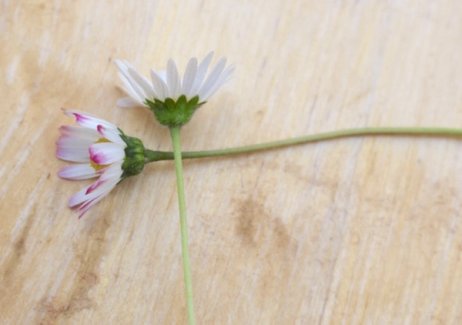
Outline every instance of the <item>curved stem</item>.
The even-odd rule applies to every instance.
[[[185,289],[185,293],[187,306],[188,322],[189,325],[195,325],[195,319],[193,303],[192,279],[188,247],[188,237],[187,222],[183,172],[180,136],[180,127],[172,127],[170,130],[174,152],[173,152],[175,164],[179,209],[180,219],[181,241]]]
[[[185,159],[205,158],[212,157],[234,155],[274,149],[313,142],[318,142],[332,140],[341,138],[361,136],[417,136],[462,137],[462,129],[431,127],[378,127],[374,128],[360,128],[346,129],[298,137],[282,140],[258,144],[214,150],[183,152],[181,156]],[[173,160],[173,152],[145,150],[146,162],[150,162],[162,160]]]

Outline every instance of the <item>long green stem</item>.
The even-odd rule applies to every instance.
[[[183,172],[182,161],[182,157],[180,137],[180,127],[172,127],[170,130],[174,152],[173,152],[175,164],[179,209],[180,218],[181,240],[185,289],[185,293],[187,306],[188,322],[189,325],[195,325],[195,319],[193,301],[192,280],[188,246],[188,237],[187,222]]]
[[[452,128],[422,127],[377,127],[375,128],[362,128],[346,129],[298,137],[282,140],[258,144],[229,148],[213,150],[185,152],[182,153],[182,158],[187,159],[213,157],[222,156],[235,155],[279,148],[313,142],[318,142],[348,137],[365,136],[417,136],[450,137],[462,137],[462,128],[458,129]],[[150,162],[162,160],[171,160],[174,158],[172,152],[146,150],[146,162]]]

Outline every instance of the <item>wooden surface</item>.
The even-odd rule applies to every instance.
[[[148,148],[170,149],[169,133],[157,124],[146,109],[118,109],[114,104],[121,94],[113,59],[126,58],[147,74],[149,67],[162,68],[171,56],[183,67],[190,56],[204,56],[210,49],[237,65],[233,80],[207,103],[183,130],[183,149],[208,149],[259,142],[348,127],[371,126],[462,126],[462,2],[458,0],[372,1],[234,1],[19,1],[5,0],[0,3],[0,91],[2,96],[0,126],[0,324],[185,324],[185,316],[177,204],[172,162],[150,164],[141,176],[126,180],[81,220],[65,205],[69,196],[88,183],[61,181],[55,174],[65,164],[54,157],[58,126],[72,122],[61,113],[60,107],[76,108],[96,114],[119,125],[126,133],[143,138]],[[185,162],[185,172],[196,309],[199,324],[462,324],[462,141],[451,139],[381,137],[349,139],[239,157]]]

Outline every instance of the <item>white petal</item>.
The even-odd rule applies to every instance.
[[[67,166],[63,168],[59,171],[58,176],[65,179],[74,180],[81,180],[93,178],[99,176],[99,173],[89,164],[77,164],[75,165]]]
[[[200,89],[198,94],[199,94],[200,101],[205,100],[204,95],[210,91],[215,84],[216,81],[218,80],[226,65],[226,58],[221,58],[206,80]]]
[[[190,92],[191,96],[194,96],[198,94],[199,89],[200,89],[207,72],[208,68],[209,65],[212,59],[214,53],[210,52],[203,60],[199,65],[196,75],[195,79],[194,84]]]
[[[233,71],[234,71],[234,67],[232,66],[228,66],[223,72],[213,86],[206,92],[202,95],[201,100],[205,101],[206,100],[210,97],[222,86],[230,79]]]
[[[98,143],[91,145],[89,150],[90,154],[90,159],[97,164],[102,165],[110,164],[118,161],[122,161],[125,157],[125,153],[124,148],[120,145],[114,143],[105,142],[101,143]]]
[[[121,74],[123,73],[119,73],[119,77],[123,83],[124,85],[124,91],[136,101],[139,103],[143,103],[145,98],[145,94],[144,93],[135,82],[132,81],[131,78],[127,77],[128,76]]]
[[[124,60],[115,60],[115,63],[118,69],[118,73],[119,77],[124,80],[122,80],[124,84],[128,86],[128,88],[132,89],[131,82],[131,77],[128,70],[131,69],[135,70],[134,68],[128,61]]]
[[[144,102],[145,98],[149,97],[145,90],[144,85],[139,82],[139,78],[134,77],[135,74],[142,79],[144,78],[140,76],[129,62],[120,60],[116,60],[115,63],[117,65],[119,72],[119,76],[124,85],[125,89],[124,90],[136,101],[142,104]],[[134,74],[129,72],[132,70]]]
[[[181,95],[180,92],[181,89],[179,73],[178,72],[175,64],[173,60],[169,59],[167,66],[167,77],[168,93],[168,97],[173,98],[171,99],[176,99]]]
[[[129,67],[131,67],[131,65],[125,60],[121,60],[118,59],[114,60],[114,62],[116,65],[119,71],[125,73],[127,72]]]
[[[181,92],[187,97],[190,97],[190,90],[191,90],[194,83],[197,71],[197,58],[193,58],[189,60],[189,61],[185,71],[182,83],[182,88]]]
[[[119,75],[120,78],[124,85],[122,88],[124,92],[140,105],[143,106],[144,97],[138,92],[136,91],[128,80],[125,76]]]
[[[165,70],[159,70],[157,71],[156,72],[156,73],[160,79],[164,82],[165,85],[167,85],[167,71]]]
[[[168,91],[167,86],[166,84],[158,74],[153,70],[151,70],[151,78],[153,83],[153,87],[157,95],[157,99],[163,101],[168,95]]]
[[[141,75],[133,69],[129,67],[128,71],[129,75],[133,78],[133,80],[137,82],[140,87],[141,88],[142,88],[145,94],[145,98],[151,98],[155,97],[155,93],[154,92],[151,84],[145,77]]]

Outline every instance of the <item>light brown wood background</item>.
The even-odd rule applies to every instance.
[[[227,57],[238,67],[232,81],[206,104],[183,130],[184,150],[208,149],[266,141],[341,128],[367,126],[437,126],[462,127],[462,1],[456,0],[372,1],[264,0],[180,1],[1,1],[0,7],[0,133],[0,324],[185,324],[185,315],[174,170],[171,161],[149,165],[141,176],[126,180],[81,220],[66,205],[67,198],[87,183],[62,181],[55,174],[65,164],[54,157],[58,126],[72,122],[61,113],[60,107],[78,108],[117,123],[126,133],[143,138],[148,148],[170,149],[168,131],[157,124],[146,109],[118,109],[114,103],[121,94],[113,59],[126,58],[147,74],[149,67],[162,68],[171,56],[183,67],[190,56],[203,56],[210,50]],[[200,324],[462,324],[462,141],[450,139],[380,137],[349,139],[239,157],[185,162],[186,186],[197,317]]]

